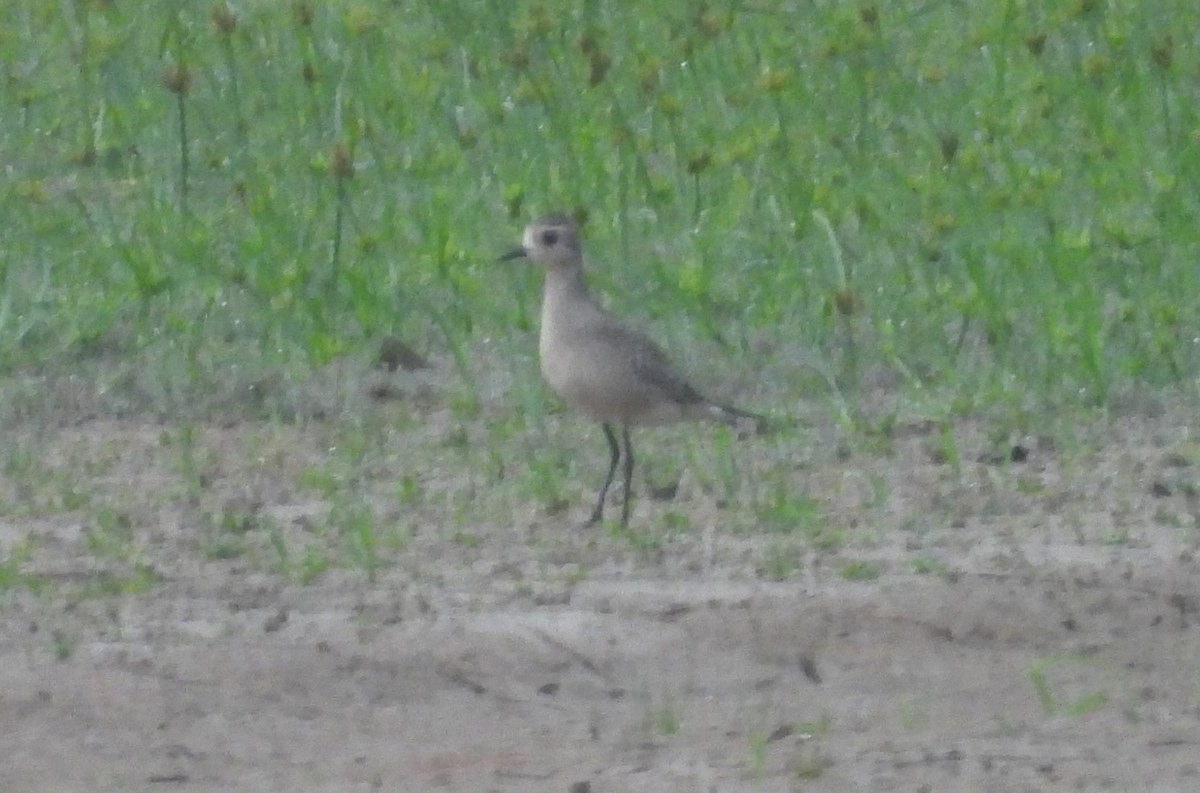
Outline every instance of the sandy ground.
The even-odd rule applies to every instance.
[[[673,503],[639,500],[635,521],[650,522],[668,507],[690,516],[690,523],[647,551],[601,529],[580,530],[593,468],[572,475],[565,512],[508,511],[470,537],[435,525],[459,502],[431,499],[409,508],[394,495],[405,466],[392,457],[365,461],[355,471],[378,526],[409,525],[410,509],[431,529],[406,532],[372,576],[343,559],[308,577],[271,566],[271,550],[280,539],[320,541],[319,520],[339,505],[314,494],[312,467],[329,455],[333,430],[317,421],[294,426],[173,426],[103,418],[7,428],[0,504],[0,790],[471,791],[1200,791],[1200,500],[1189,410],[1118,419],[1090,429],[1072,448],[1026,438],[1022,463],[991,460],[984,431],[960,427],[961,462],[954,466],[937,453],[937,430],[901,427],[885,450],[851,449],[796,466],[795,481],[850,538],[835,549],[789,544],[798,564],[782,581],[763,573],[774,534],[724,530],[742,507],[720,508],[685,486]],[[238,524],[230,516],[248,515],[235,553],[214,551],[211,526]],[[447,457],[428,482],[453,490],[454,461]],[[847,561],[870,562],[877,574],[853,575]],[[384,438],[380,448],[402,446],[403,434]],[[153,571],[149,585],[136,586],[138,571]]]

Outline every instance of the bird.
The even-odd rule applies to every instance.
[[[621,320],[597,302],[586,286],[579,225],[567,212],[552,212],[535,219],[524,230],[521,245],[500,256],[501,261],[527,259],[545,267],[539,338],[539,354],[541,373],[553,392],[571,407],[600,423],[610,448],[610,465],[586,526],[601,522],[606,498],[619,464],[623,458],[624,494],[620,526],[629,524],[634,459],[630,428],[689,420],[710,420],[737,426],[748,420],[762,426],[766,419],[761,415],[718,403],[706,397],[673,367],[664,351],[650,338]]]

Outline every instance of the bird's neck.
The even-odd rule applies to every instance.
[[[593,300],[584,281],[582,268],[578,266],[552,267],[546,271],[543,293],[545,312],[562,310],[571,311],[582,302],[592,304]]]
[[[546,273],[543,290],[543,302],[541,320],[541,339],[543,346],[553,339],[561,336],[586,323],[592,314],[599,309],[586,286],[581,268],[577,266],[549,268]]]

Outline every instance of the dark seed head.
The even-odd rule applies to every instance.
[[[221,3],[214,8],[211,15],[212,23],[214,27],[222,36],[227,38],[233,33],[237,26],[237,17],[229,6],[225,3]]]
[[[192,80],[190,70],[184,65],[177,63],[172,63],[165,68],[162,77],[163,84],[172,92],[181,95],[186,95],[190,89]]]

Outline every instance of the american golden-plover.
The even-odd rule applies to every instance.
[[[611,451],[610,465],[588,524],[601,521],[606,497],[623,453],[625,491],[622,510],[622,526],[628,525],[634,460],[630,437],[630,426],[660,424],[689,419],[708,419],[737,426],[742,421],[764,422],[764,417],[710,401],[673,369],[663,351],[648,337],[629,327],[597,303],[585,286],[579,227],[566,213],[551,213],[536,220],[525,229],[521,246],[501,256],[502,261],[525,257],[546,267],[539,344],[541,370],[552,390],[568,404],[601,423]],[[614,428],[620,428],[623,451]]]

